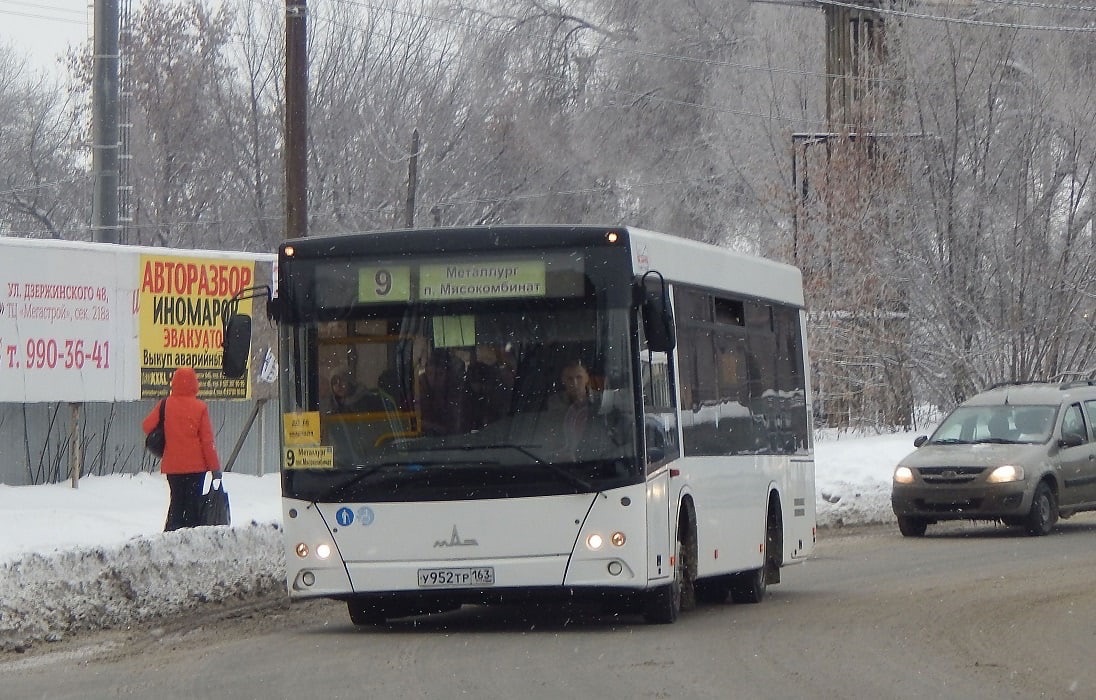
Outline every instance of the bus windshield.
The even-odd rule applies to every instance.
[[[633,312],[624,304],[607,303],[603,294],[552,299],[461,300],[459,304],[419,302],[380,306],[347,306],[338,318],[303,320],[281,326],[283,349],[282,397],[284,414],[313,416],[319,427],[320,462],[289,463],[294,451],[290,445],[283,477],[285,495],[306,500],[337,502],[483,499],[598,491],[644,480],[644,466],[639,464],[629,331]]]

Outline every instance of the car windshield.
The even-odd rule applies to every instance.
[[[933,434],[929,442],[933,444],[1013,443],[1042,443],[1048,440],[1054,423],[1057,407],[1049,405],[975,405],[959,407],[946,418]]]

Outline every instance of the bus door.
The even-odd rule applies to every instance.
[[[674,382],[674,372],[671,353],[651,351],[643,334],[643,324],[639,322],[640,352],[639,368],[643,406],[643,458],[646,462],[648,578],[651,582],[666,579],[673,575],[670,559],[675,552],[676,496],[671,494],[670,465],[680,457],[679,433]]]

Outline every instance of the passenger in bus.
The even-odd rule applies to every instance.
[[[562,442],[562,446],[567,453],[574,454],[583,442],[596,411],[594,404],[594,396],[591,390],[589,373],[583,362],[576,358],[568,361],[561,370],[559,380],[561,391],[548,399],[546,409],[550,423]]]
[[[331,411],[338,413],[355,413],[394,412],[398,409],[395,399],[386,392],[378,388],[361,387],[356,379],[348,372],[343,371],[333,376],[331,382]]]
[[[342,371],[334,374],[330,380],[330,400],[329,411],[336,413],[352,413],[361,410],[358,406],[362,396],[357,382],[351,373],[347,371]]]
[[[422,430],[425,435],[440,436],[468,432],[468,396],[466,388],[464,362],[447,349],[439,348],[432,351],[419,378],[416,399],[422,422]]]
[[[491,345],[479,345],[475,351],[475,358],[468,368],[467,379],[469,398],[470,429],[477,430],[500,419],[509,412],[515,376],[512,364],[507,361],[504,350]]]

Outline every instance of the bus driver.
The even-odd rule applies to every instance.
[[[590,387],[589,373],[581,360],[576,358],[569,361],[563,366],[560,375],[561,392],[548,398],[547,409],[551,423],[559,432],[564,448],[569,454],[573,454],[582,443],[596,409],[593,404],[594,397]]]

